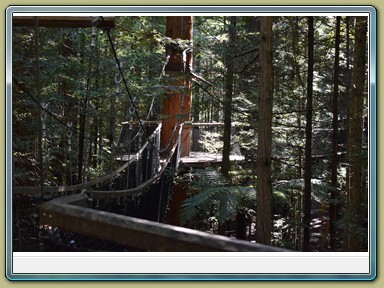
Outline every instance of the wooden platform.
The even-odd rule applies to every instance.
[[[180,160],[183,164],[191,166],[206,166],[212,164],[217,164],[222,162],[222,154],[220,153],[197,152],[190,152],[190,155],[187,157],[181,157]],[[244,156],[238,155],[230,155],[230,161],[244,161]]]

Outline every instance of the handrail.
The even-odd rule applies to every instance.
[[[142,191],[150,186],[154,183],[159,179],[169,163],[178,145],[177,142],[172,149],[169,157],[168,157],[160,171],[158,173],[148,180],[141,184],[136,187],[127,189],[119,190],[91,190],[87,192],[92,196],[93,199],[115,198],[132,195]]]
[[[60,198],[42,204],[40,212],[40,222],[45,225],[55,226],[76,233],[89,236],[95,236],[101,239],[107,240],[133,247],[150,251],[189,252],[289,252],[289,250],[272,246],[255,243],[251,243],[243,240],[231,239],[227,237],[180,227],[112,213],[86,208],[85,205],[88,196],[84,194],[78,194]],[[76,206],[83,203],[82,207]]]
[[[130,189],[113,191],[89,191],[51,200],[40,205],[40,224],[52,226],[83,235],[88,236],[93,236],[105,240],[148,251],[189,252],[282,252],[288,252],[288,250],[280,248],[241,240],[233,239],[223,236],[194,230],[137,218],[89,208],[93,206],[90,204],[94,199],[109,198],[115,198],[137,193],[148,187],[161,177],[163,173],[170,163],[174,166],[173,158],[179,154],[180,135],[182,130],[182,125],[179,130],[179,136],[162,168],[155,176],[138,186]]]
[[[125,169],[131,164],[138,159],[139,156],[149,144],[149,140],[151,140],[156,134],[160,132],[161,126],[161,122],[151,135],[146,142],[136,154],[125,163],[114,171],[102,176],[84,183],[74,185],[70,186],[44,186],[43,191],[48,193],[67,192],[78,191],[87,188],[105,181],[110,179],[121,173]],[[32,194],[41,194],[41,187],[34,187],[26,186],[24,187],[13,187],[13,194],[25,194],[23,193]]]
[[[174,144],[168,157],[164,163],[161,169],[158,173],[148,180],[137,186],[137,187],[120,190],[92,190],[87,192],[93,197],[91,198],[95,199],[116,198],[126,196],[133,195],[142,191],[150,186],[154,183],[160,178],[170,162],[176,151],[179,147],[180,143],[180,137],[178,137],[178,141]],[[179,136],[181,135],[182,127],[181,123],[179,130]],[[176,152],[179,153],[179,150]]]

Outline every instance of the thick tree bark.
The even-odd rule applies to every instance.
[[[232,55],[233,55],[235,36],[236,38],[236,16],[230,17],[229,36],[228,45],[225,57],[226,68],[225,83],[225,88],[224,111],[224,135],[223,140],[222,161],[222,165],[221,170],[224,176],[227,177],[229,176],[230,165],[231,135],[231,126],[232,102],[234,78],[234,61]]]
[[[314,21],[313,16],[308,16],[308,64],[307,87],[306,121],[305,136],[305,153],[304,176],[304,193],[303,214],[304,212],[303,221],[304,226],[303,241],[303,251],[310,251],[310,240],[311,232],[310,234],[311,214],[311,189],[312,167],[311,157],[312,155],[312,148],[311,144],[312,140],[312,116],[313,88],[313,75],[314,55],[313,57],[314,49],[314,30],[313,23]]]
[[[340,34],[340,16],[336,16],[336,29],[335,48],[334,71],[334,83],[332,104],[333,108],[332,128],[333,132],[332,137],[332,147],[331,170],[331,185],[329,210],[330,238],[330,249],[335,251],[336,245],[336,231],[337,209],[338,206],[336,202],[338,197],[337,188],[338,184],[337,177],[337,170],[339,162],[338,155],[338,108],[339,86],[339,68]]]
[[[187,50],[179,45],[167,45],[167,55],[170,56],[169,61],[165,68],[166,74],[173,77],[168,86],[171,87],[165,96],[163,103],[163,115],[162,126],[161,145],[162,149],[173,146],[171,145],[177,141],[177,134],[173,132],[176,124],[180,124],[186,121],[190,121],[190,115],[192,100],[192,94],[190,76],[189,72],[192,66],[192,54],[191,50]],[[166,36],[174,40],[179,39],[192,41],[193,27],[193,16],[168,16],[166,19]],[[190,147],[190,127],[183,127],[181,138],[181,156],[189,155]]]
[[[271,172],[272,135],[272,112],[273,90],[273,77],[272,54],[272,17],[261,17],[261,33],[260,56],[261,73],[260,86],[259,124],[258,137],[257,177],[257,205],[256,238],[258,243],[270,244],[271,240],[272,223],[271,206],[272,191]]]
[[[349,168],[350,166],[349,181],[350,185],[349,189],[350,197],[350,210],[351,224],[349,228],[349,233],[356,233],[356,229],[360,228],[363,215],[362,206],[363,195],[362,184],[362,131],[363,95],[364,91],[365,75],[367,35],[367,17],[356,17],[356,25],[355,36],[353,69],[352,74],[352,86],[350,102],[350,121],[348,145],[350,159]],[[351,235],[350,239],[350,251],[361,251],[361,240]]]

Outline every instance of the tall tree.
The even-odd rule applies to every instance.
[[[346,91],[345,95],[346,101],[346,124],[345,128],[347,132],[346,155],[346,163],[349,163],[349,150],[348,146],[349,146],[348,134],[350,123],[350,102],[351,72],[350,65],[351,61],[350,44],[351,40],[350,39],[350,29],[352,17],[347,16],[345,22],[346,20],[346,32],[345,30],[346,38],[346,64],[347,68],[346,75]],[[350,179],[349,174],[350,168],[349,170],[349,165],[346,165],[346,175],[345,192],[346,196],[345,203],[345,207],[346,215],[350,215],[350,199],[349,186],[350,188],[349,181]],[[349,251],[350,235],[349,230],[350,220],[348,216],[345,227],[343,231],[343,251]]]
[[[304,226],[303,239],[303,251],[310,251],[310,242],[311,206],[311,197],[312,159],[312,113],[313,109],[312,105],[313,101],[313,77],[314,55],[314,21],[313,16],[308,16],[308,57],[307,92],[306,114],[305,141],[305,153],[304,176],[304,193],[303,214],[304,212],[303,221]]]
[[[162,126],[161,145],[165,149],[168,143],[176,141],[174,130],[175,125],[179,122],[179,124],[185,121],[189,121],[192,101],[192,94],[190,76],[190,71],[192,64],[192,51],[188,45],[191,44],[193,31],[193,16],[166,16],[166,36],[173,40],[167,47],[167,56],[169,56],[169,61],[165,68],[166,73],[172,77],[171,82],[168,86],[172,87],[166,94],[163,103],[163,117]],[[190,131],[189,127],[184,127],[182,133],[181,156],[189,155],[190,147]],[[187,40],[186,44],[178,40]]]
[[[271,209],[272,187],[271,175],[272,133],[272,113],[273,91],[273,77],[272,54],[272,17],[261,17],[260,59],[260,66],[261,70],[260,87],[259,121],[258,140],[257,175],[257,213],[256,228],[257,234],[256,238],[258,243],[270,244],[271,240],[272,220]]]
[[[222,172],[224,176],[228,177],[230,166],[231,134],[231,129],[232,101],[233,94],[234,76],[234,62],[233,55],[235,46],[236,28],[236,16],[230,16],[229,37],[227,49],[225,56],[226,71],[225,80],[225,88],[224,111],[224,135],[223,139],[222,162]]]
[[[96,26],[92,26],[92,41],[90,47],[87,77],[86,82],[86,90],[83,97],[81,107],[79,123],[80,122],[79,134],[79,138],[78,167],[78,182],[81,183],[85,181],[86,174],[85,171],[88,165],[89,156],[87,152],[88,135],[87,135],[89,123],[88,122],[87,115],[90,103],[92,82],[92,74],[94,57],[94,53],[96,34]]]
[[[339,62],[340,40],[340,16],[336,16],[336,27],[335,50],[334,69],[333,94],[332,107],[333,107],[332,130],[332,147],[331,170],[331,184],[330,199],[329,212],[330,234],[330,249],[335,251],[336,245],[336,228],[337,208],[338,206],[336,202],[338,196],[337,193],[337,188],[338,184],[337,177],[337,170],[339,161],[338,156],[338,108],[339,86]]]
[[[350,98],[350,120],[348,140],[349,158],[350,156],[349,169],[350,214],[347,216],[352,218],[348,228],[350,235],[359,229],[363,215],[362,204],[363,199],[362,178],[362,163],[363,159],[362,146],[362,130],[363,98],[366,68],[367,36],[367,17],[356,17],[355,39],[354,48],[354,57],[352,75],[352,88]],[[361,251],[361,244],[358,237],[349,237],[349,251]]]
[[[34,37],[35,47],[35,56],[36,78],[36,92],[38,103],[37,109],[38,135],[37,141],[38,143],[37,147],[38,153],[38,158],[40,174],[41,197],[44,198],[44,192],[43,188],[44,184],[44,178],[45,176],[44,171],[43,146],[42,115],[41,102],[42,104],[41,97],[41,87],[40,70],[39,39],[39,35],[38,18],[36,17],[34,18],[35,28],[35,33]]]
[[[292,39],[293,45],[292,45],[294,57],[293,66],[295,78],[296,81],[293,81],[293,84],[297,83],[298,87],[303,87],[300,91],[304,91],[305,84],[301,77],[300,66],[298,62],[301,54],[299,43],[300,36],[299,33],[299,17],[294,17],[291,22],[292,30]],[[293,210],[295,221],[295,246],[296,250],[301,251],[303,242],[302,239],[302,233],[303,231],[301,223],[302,205],[302,195],[301,191],[298,191],[294,212]],[[303,157],[303,149],[302,145],[297,145],[298,164],[296,174],[298,179],[302,178],[303,165],[302,161]],[[302,128],[302,114],[300,111],[297,115],[297,126],[299,133],[299,138],[304,138],[304,131]],[[304,105],[303,94],[305,93],[301,93],[297,96],[299,111],[304,110]]]

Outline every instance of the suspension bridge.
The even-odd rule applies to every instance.
[[[177,140],[169,149],[162,151],[160,145],[161,122],[153,130],[147,140],[137,151],[131,150],[120,159],[122,165],[112,172],[95,179],[80,184],[68,186],[42,187],[46,199],[41,199],[41,187],[13,187],[14,206],[13,210],[15,219],[14,234],[14,245],[16,250],[23,250],[23,243],[29,242],[32,234],[36,233],[39,241],[44,243],[44,249],[56,251],[284,251],[275,247],[252,243],[165,224],[166,218],[173,192],[174,178],[180,162],[180,144],[182,125],[178,128],[176,135]],[[30,225],[34,221],[38,222],[40,227],[33,232],[29,225],[29,235],[22,232],[22,223],[18,223],[19,215],[30,212]],[[129,128],[123,126],[119,140],[121,144],[131,141],[128,137]],[[22,196],[26,194],[33,198],[31,206],[26,202],[22,205]]]
[[[238,240],[180,227],[165,224],[171,205],[174,189],[174,178],[181,162],[187,165],[202,165],[221,162],[221,156],[216,153],[199,153],[195,151],[187,155],[182,155],[183,134],[187,136],[193,123],[188,123],[181,117],[177,117],[169,123],[166,140],[162,138],[163,123],[155,123],[140,119],[134,99],[129,90],[123,71],[112,42],[110,40],[118,71],[115,80],[117,85],[123,82],[131,104],[129,111],[131,120],[122,125],[116,146],[122,153],[112,156],[118,167],[95,179],[83,179],[82,183],[62,186],[16,187],[12,188],[13,251],[182,251],[186,252],[193,251],[285,251],[275,247]],[[47,105],[34,99],[43,115],[56,116],[47,107]],[[178,115],[184,114],[184,95],[179,100]],[[69,148],[72,124],[67,122]],[[41,132],[44,136],[44,120],[42,116]],[[242,160],[242,156],[231,156],[233,160]],[[32,19],[19,19],[31,23]],[[100,22],[93,21],[93,28]],[[166,57],[164,69],[170,57]],[[31,242],[35,243],[35,247],[28,246]],[[135,117],[137,125],[132,125]],[[16,86],[20,84],[14,79]],[[194,127],[205,125],[200,123]],[[94,28],[92,34],[94,42]],[[86,25],[82,21],[80,25]]]

